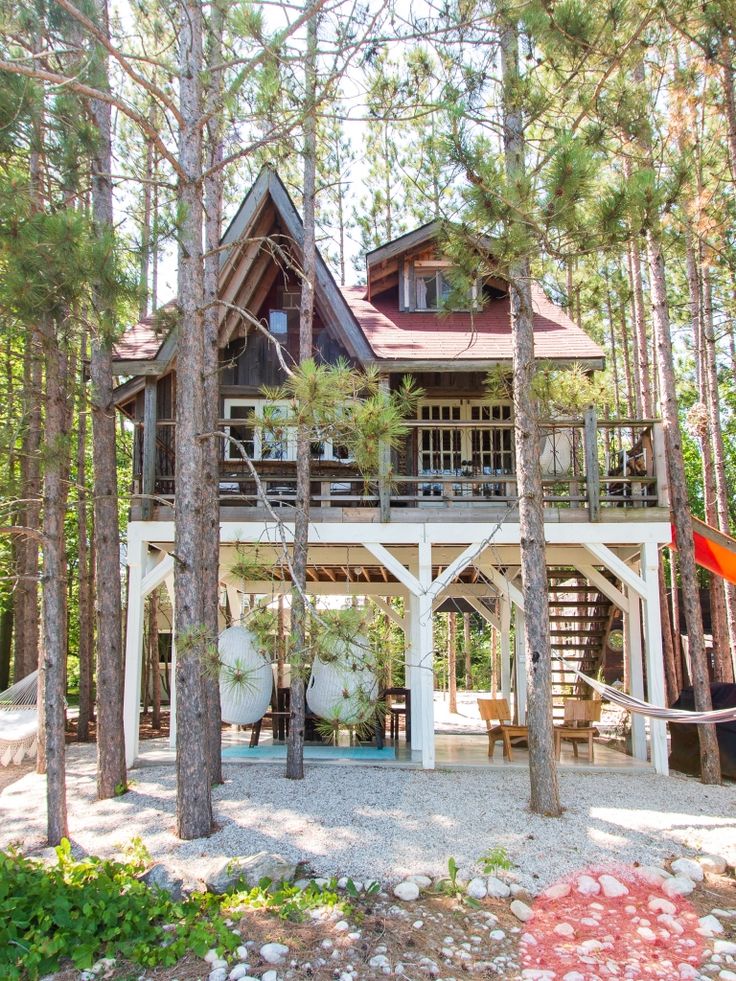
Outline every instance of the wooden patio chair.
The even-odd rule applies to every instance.
[[[587,744],[589,762],[594,763],[594,746],[593,737],[597,734],[597,730],[593,724],[600,720],[602,704],[600,699],[583,699],[567,698],[564,705],[564,724],[555,727],[555,751],[557,760],[560,760],[562,740],[572,743],[574,757],[578,759],[578,743],[583,742]]]
[[[489,757],[493,756],[496,740],[502,740],[504,757],[508,762],[512,762],[512,740],[517,739],[528,740],[528,727],[524,725],[516,725],[512,723],[512,718],[507,699],[480,698],[477,700],[481,717],[485,721],[489,742]]]

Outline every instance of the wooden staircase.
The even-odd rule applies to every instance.
[[[561,661],[561,656],[578,670],[594,675],[602,665],[608,636],[610,631],[614,612],[613,605],[595,586],[591,586],[576,569],[557,567],[548,570],[548,586],[552,667],[553,712],[555,723],[563,720],[565,699],[572,697],[590,697],[589,691]]]

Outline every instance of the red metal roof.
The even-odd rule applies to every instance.
[[[512,360],[510,305],[508,297],[490,301],[482,310],[472,315],[468,312],[439,313],[399,311],[394,294],[387,293],[368,302],[365,287],[343,287],[342,291],[377,358],[403,360]],[[575,361],[603,360],[604,352],[562,309],[548,299],[541,287],[533,285],[535,356],[540,359]]]
[[[113,360],[120,361],[150,360],[155,358],[168,332],[170,325],[162,324],[161,319],[161,312],[175,307],[175,301],[170,301],[154,313],[150,314],[134,325],[128,328],[113,347]]]

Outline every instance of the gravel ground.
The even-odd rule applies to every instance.
[[[182,843],[172,835],[176,775],[173,766],[143,768],[132,772],[132,789],[120,799],[95,802],[94,746],[69,746],[67,782],[71,839],[86,852],[111,856],[134,836],[140,836],[155,858],[169,865],[206,856],[243,855],[266,849],[309,864],[315,872],[394,880],[408,873],[444,874],[449,856],[454,856],[464,876],[477,869],[484,850],[506,847],[519,883],[537,890],[572,870],[608,861],[660,864],[667,856],[693,851],[715,852],[736,863],[736,786],[707,787],[687,777],[662,778],[649,773],[560,772],[561,794],[566,810],[561,819],[544,819],[528,813],[528,775],[524,770],[423,771],[359,766],[308,766],[303,783],[285,780],[282,764],[227,765],[225,785],[214,790],[215,818],[220,829],[211,838]],[[42,846],[45,826],[45,781],[31,771],[0,793],[0,849],[16,842],[25,852]]]

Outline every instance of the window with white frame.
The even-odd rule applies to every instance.
[[[451,284],[445,272],[441,268],[429,269],[417,269],[415,271],[415,309],[420,310],[439,310],[446,304],[452,289]]]
[[[418,407],[418,419],[423,423],[418,430],[418,474],[460,474],[477,475],[508,474],[514,472],[514,447],[511,403],[506,402],[492,403],[481,400],[459,400],[454,402],[434,400],[422,402]],[[477,428],[465,425],[454,428],[454,423],[479,423]]]
[[[224,400],[224,418],[233,422],[225,426],[225,433],[241,443],[249,460],[292,461],[296,459],[296,431],[285,423],[292,412],[288,402],[271,402],[260,399],[229,398]],[[312,459],[324,461],[349,462],[351,458],[348,449],[327,436],[311,444]],[[242,456],[238,448],[227,440],[225,447],[225,459],[229,461],[241,460]]]

